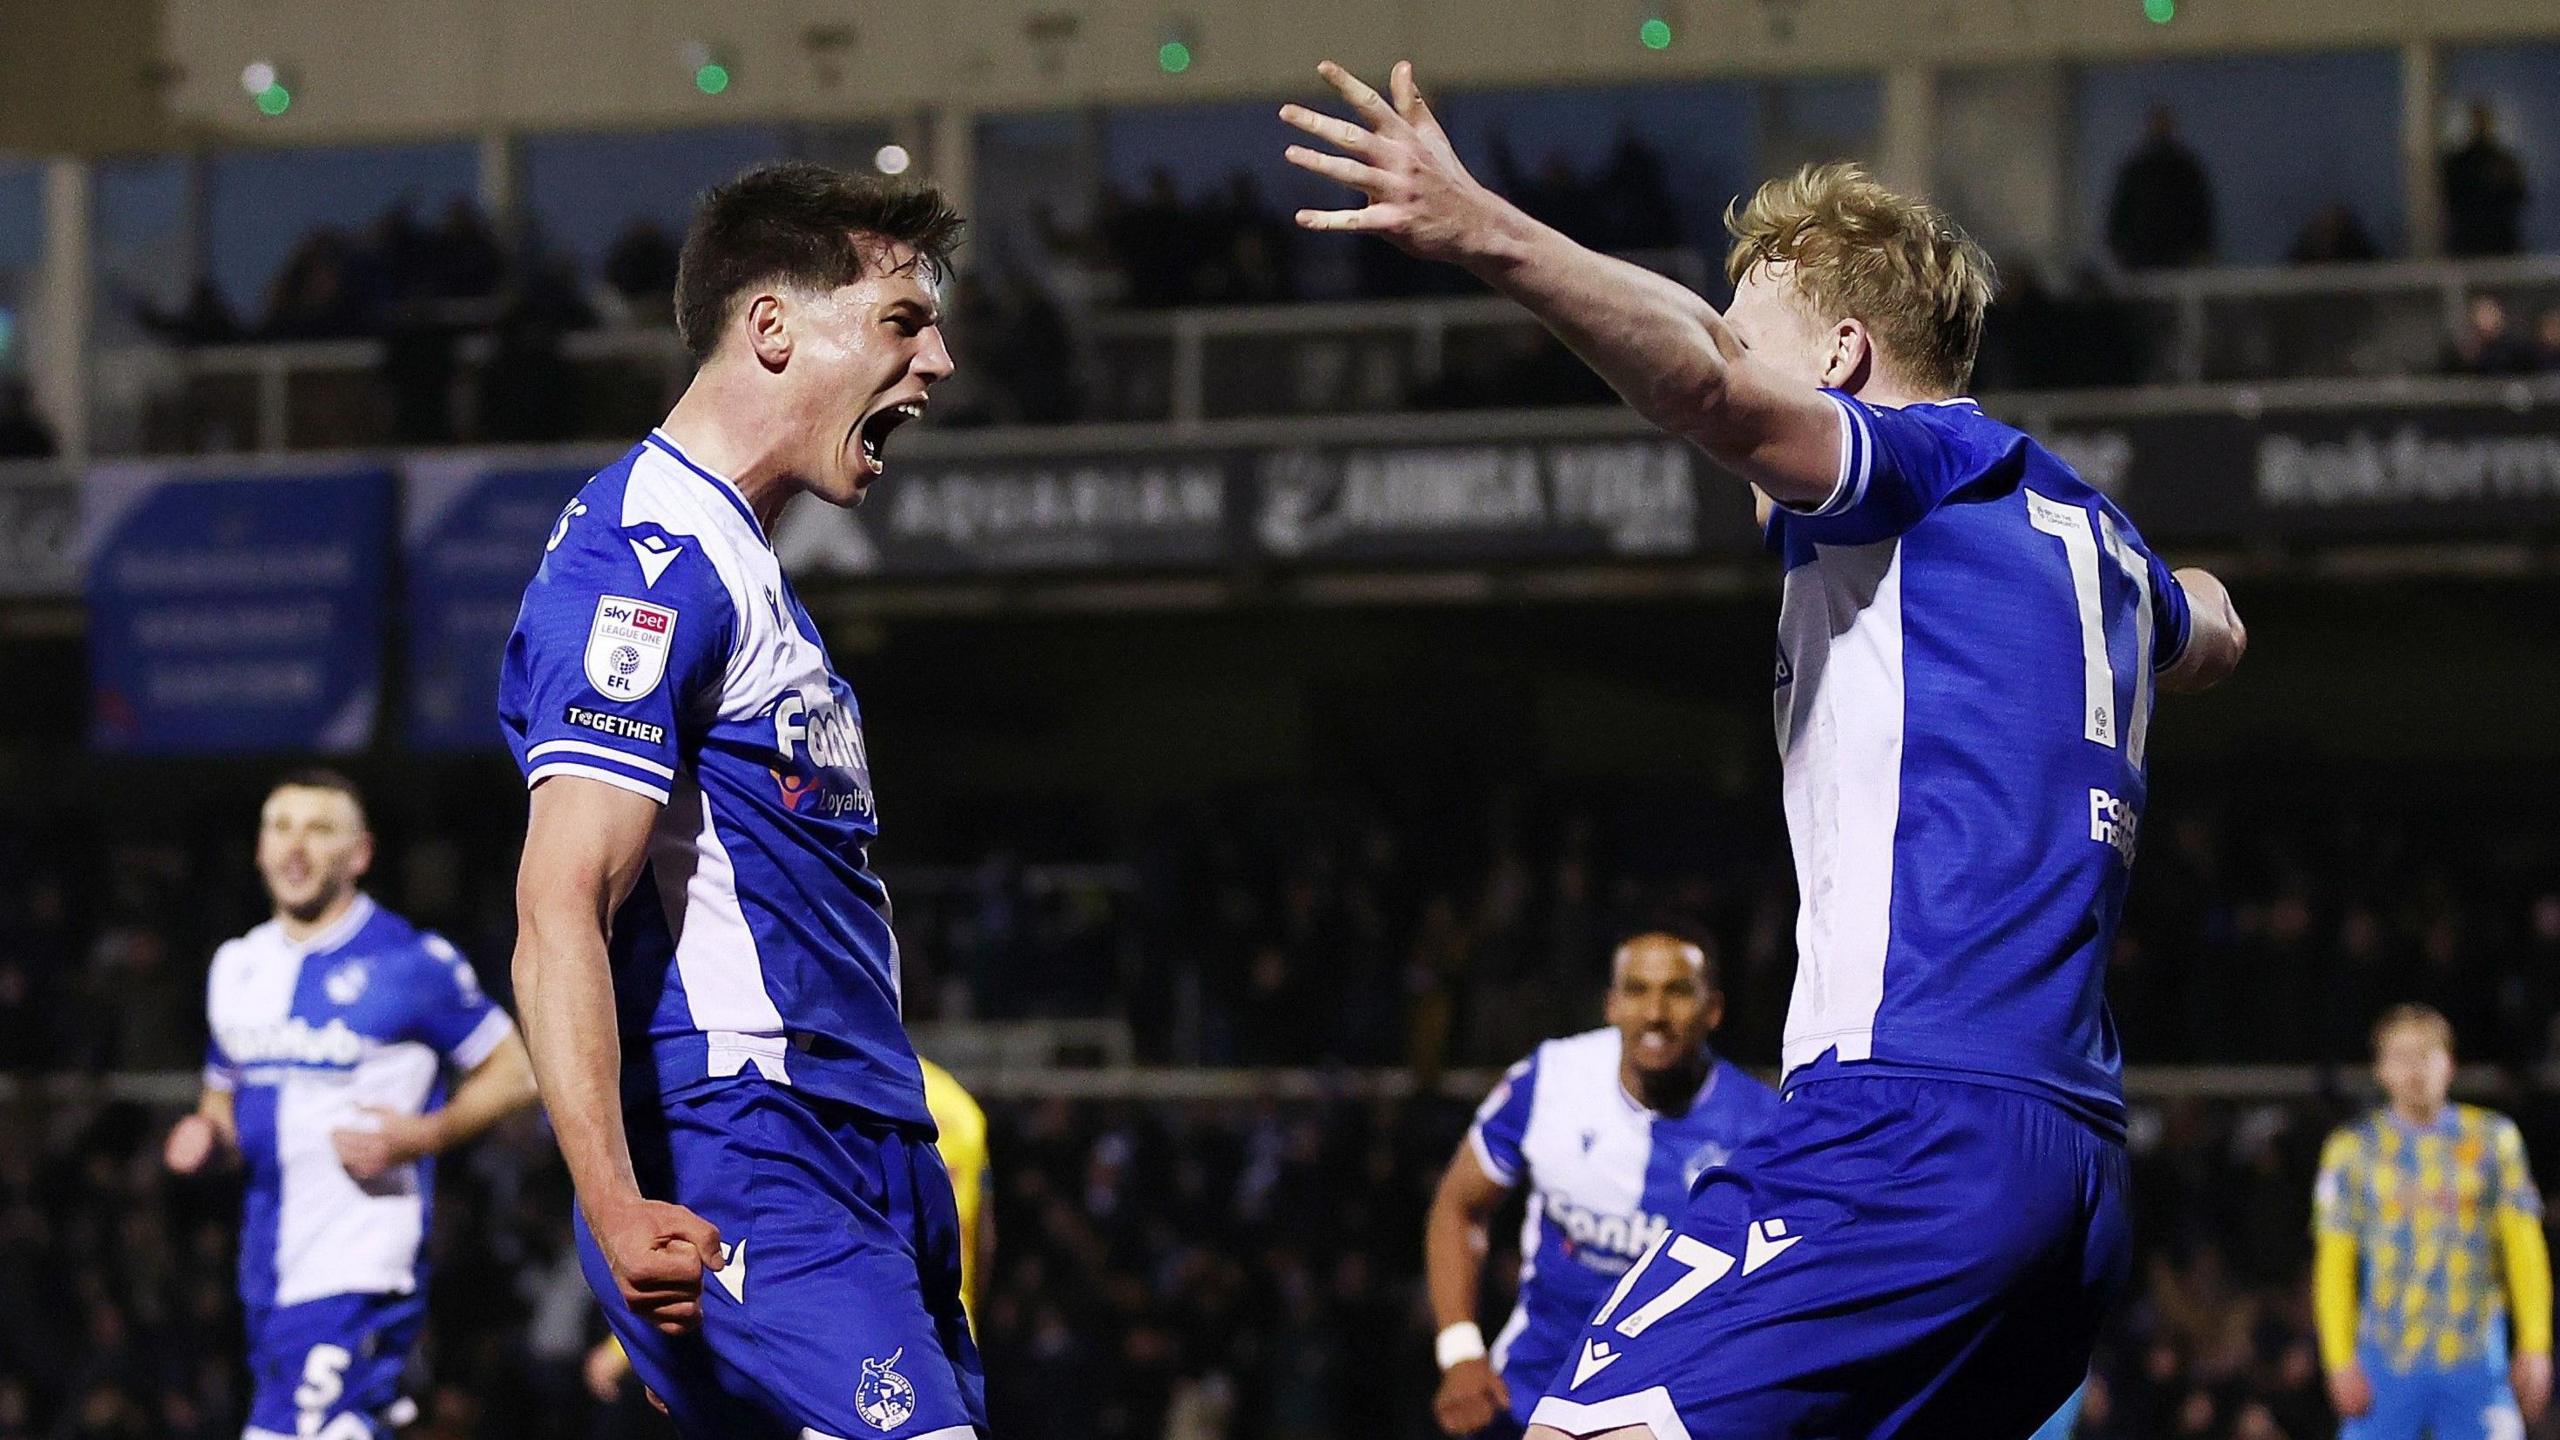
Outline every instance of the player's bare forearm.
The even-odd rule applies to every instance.
[[[603,1210],[640,1197],[624,1129],[620,1087],[621,1051],[607,948],[612,915],[638,878],[655,809],[652,801],[598,782],[560,776],[535,787],[519,879],[519,939],[513,965],[520,1021],[529,1062],[579,1198],[593,1225]]]
[[[515,981],[527,1049],[556,1137],[580,1201],[593,1219],[599,1207],[639,1195],[624,1131],[620,1091],[620,1045],[602,934],[582,945],[573,937],[551,942],[529,927],[519,943],[515,964]]]
[[[1507,1190],[1486,1174],[1470,1148],[1462,1144],[1437,1188],[1426,1221],[1426,1277],[1436,1330],[1476,1319],[1487,1220]]]
[[[1580,245],[1512,209],[1517,221],[1499,228],[1460,262],[1472,273],[1529,311],[1650,423],[1721,454],[1742,437],[1724,435],[1729,362],[1741,349],[1731,328],[1713,305],[1672,279]]]
[[[438,1152],[469,1142],[511,1114],[535,1102],[538,1093],[530,1057],[521,1034],[510,1034],[466,1076],[437,1115],[435,1146]]]
[[[2248,636],[2226,587],[2212,573],[2196,567],[2173,572],[2189,601],[2190,639],[2176,662],[2158,676],[2161,690],[2173,693],[2193,693],[2207,690],[2229,678],[2247,652]]]

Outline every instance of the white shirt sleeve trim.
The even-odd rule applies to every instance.
[[[226,1093],[236,1092],[239,1080],[233,1073],[220,1067],[209,1065],[202,1070],[201,1083],[205,1089]]]
[[[631,776],[588,765],[562,761],[539,766],[528,774],[527,783],[529,789],[554,776],[571,776],[599,781],[649,798],[664,806],[670,799],[670,791]]]
[[[673,780],[675,773],[672,767],[653,760],[628,754],[620,750],[577,739],[556,739],[532,746],[526,753],[529,760],[560,753],[585,755],[609,759],[663,779]]]
[[[1772,498],[1777,507],[1801,516],[1816,517],[1836,515],[1854,507],[1864,496],[1872,470],[1873,436],[1854,401],[1826,392],[1840,412],[1841,428],[1838,450],[1838,473],[1832,492],[1818,505],[1806,506]]]
[[[506,1010],[494,1008],[459,1042],[448,1052],[451,1060],[465,1071],[475,1068],[492,1054],[516,1028]]]

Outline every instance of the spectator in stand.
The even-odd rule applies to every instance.
[[[2145,143],[2128,158],[2118,173],[2108,219],[2109,248],[2120,263],[2130,269],[2184,267],[2208,261],[2214,248],[2215,214],[2211,186],[2199,157],[2177,137],[2174,114],[2163,104],[2151,110]]]
[[[307,236],[289,257],[272,285],[263,337],[278,340],[326,340],[361,336],[374,326],[375,317],[357,290],[353,246],[343,231],[326,226]]]
[[[141,300],[134,305],[135,318],[144,330],[179,346],[232,344],[242,338],[243,329],[226,302],[218,285],[208,276],[199,276],[190,287],[186,304],[173,311],[161,311]]]
[[[58,452],[54,433],[35,410],[27,381],[19,377],[0,377],[0,460],[50,458]]]
[[[510,443],[539,443],[567,439],[573,422],[574,380],[563,355],[559,307],[519,300],[499,320],[491,353],[478,375],[478,409],[482,439]]]
[[[2535,368],[2544,373],[2560,372],[2560,305],[2553,305],[2543,310],[2537,322],[2535,333]]]
[[[2315,264],[2370,261],[2380,257],[2380,249],[2352,207],[2342,201],[2330,204],[2315,215],[2300,231],[2287,257],[2292,264]]]
[[[497,295],[504,286],[508,268],[505,248],[488,220],[475,203],[464,197],[452,199],[438,228],[419,248],[420,260],[426,271],[424,291],[435,298],[450,300],[485,299]]]
[[[679,251],[675,241],[653,220],[644,217],[633,220],[617,239],[605,260],[603,275],[610,292],[624,303],[629,323],[657,326],[672,325],[673,299]]]
[[[1678,212],[1672,202],[1665,176],[1665,165],[1661,152],[1645,142],[1631,126],[1623,128],[1593,191],[1605,248],[1620,252],[1660,250],[1677,247],[1682,241]]]
[[[2513,255],[2521,249],[2521,218],[2528,192],[2521,160],[2497,138],[2495,112],[2485,100],[2474,100],[2470,112],[2470,133],[2465,143],[2442,157],[2442,183],[2447,223],[2446,252],[2460,258]]]
[[[2476,375],[2512,375],[2528,373],[2538,367],[2534,348],[2515,330],[2504,303],[2494,295],[2480,294],[2473,297],[2467,306],[2465,327],[2452,340],[2445,368],[2453,373]]]

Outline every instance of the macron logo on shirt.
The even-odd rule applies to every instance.
[[[673,544],[660,535],[652,534],[641,538],[628,539],[628,542],[641,568],[646,586],[653,588],[665,571],[683,552],[684,547]]]

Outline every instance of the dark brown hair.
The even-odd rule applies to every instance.
[[[674,295],[679,338],[698,362],[715,351],[739,294],[754,287],[776,283],[829,290],[864,278],[894,244],[911,247],[929,282],[944,277],[964,226],[964,220],[936,188],[892,185],[808,162],[785,162],[754,168],[702,196],[682,249]]]
[[[343,773],[326,767],[307,767],[290,772],[279,779],[270,788],[268,796],[287,788],[304,788],[338,793],[347,797],[356,808],[360,824],[369,827],[364,800],[355,782]]]

